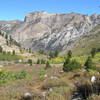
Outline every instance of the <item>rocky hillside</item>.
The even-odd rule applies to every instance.
[[[14,50],[18,55],[20,52],[20,48],[15,44],[16,43],[12,41],[11,43],[8,35],[6,36],[7,35],[2,32],[2,34],[0,30],[0,47],[2,47],[3,51],[10,52],[12,53]],[[7,39],[7,37],[8,37],[8,38]]]
[[[19,22],[11,24],[7,25],[9,26],[11,25],[11,26],[9,30],[10,31],[5,30],[8,28],[2,30],[5,31],[11,34],[16,41],[20,42],[23,46],[27,48],[31,48],[33,51],[37,51],[41,49],[44,50],[48,51],[55,50],[64,51],[72,48],[77,42],[78,41],[83,37],[88,36],[93,33],[89,32],[98,25],[100,24],[100,15],[95,15],[97,14],[91,15],[91,16],[74,13],[64,14],[55,14],[44,12],[33,12],[35,13],[31,13],[25,16],[25,20],[23,22]]]
[[[92,29],[89,34],[91,34],[89,36],[85,36],[80,38],[80,40],[76,43],[72,49],[74,54],[77,55],[81,55],[90,53],[92,47],[93,48],[100,48],[100,25],[97,25],[94,29],[93,27],[93,31]]]
[[[5,32],[10,33],[15,26],[20,24],[21,22],[17,20],[13,20],[15,21],[0,21],[0,30],[4,31]]]

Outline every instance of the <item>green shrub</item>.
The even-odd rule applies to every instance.
[[[44,80],[45,79],[44,75],[48,72],[45,70],[43,70],[39,72],[39,76],[41,80]]]
[[[47,69],[51,67],[50,63],[49,62],[48,60],[46,63],[45,69]]]
[[[71,61],[70,59],[66,59],[63,65],[63,70],[66,72],[72,71],[78,69],[82,68],[81,67],[81,64],[76,61],[77,60],[73,60]]]
[[[42,59],[38,59],[36,63],[37,64],[45,64],[46,62],[46,60]]]
[[[32,65],[32,59],[28,59],[28,63],[31,67]]]
[[[46,62],[46,60],[42,59],[40,60],[41,64],[45,64]]]
[[[84,65],[86,70],[92,69],[95,70],[96,68],[95,64],[92,62],[92,58],[90,57],[88,57]]]
[[[24,70],[16,72],[13,72],[8,70],[4,70],[0,69],[0,85],[11,81],[16,80],[25,79],[28,75],[28,73]]]
[[[40,59],[38,59],[36,63],[36,64],[40,64]]]
[[[23,70],[19,72],[14,75],[15,79],[16,80],[20,79],[24,79],[27,75],[27,72],[24,70]]]
[[[69,62],[70,64],[70,58],[65,58],[65,62],[64,62],[63,66],[66,66]]]

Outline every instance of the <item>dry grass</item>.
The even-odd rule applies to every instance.
[[[12,71],[27,70],[27,71],[31,76],[32,77],[31,79],[15,81],[0,87],[0,100],[20,100],[20,99],[23,95],[26,92],[30,92],[35,95],[34,100],[42,100],[43,96],[42,95],[43,92],[46,92],[48,95],[46,97],[47,100],[70,100],[72,97],[73,92],[75,89],[74,83],[77,81],[81,81],[82,79],[83,83],[85,79],[90,80],[90,76],[92,75],[95,73],[93,73],[90,75],[89,72],[85,72],[81,69],[82,70],[76,70],[72,72],[67,72],[69,73],[62,72],[62,64],[52,64],[50,69],[44,70],[45,66],[46,65],[39,65],[33,64],[33,66],[30,66],[22,64],[16,64],[18,65],[6,66],[2,69],[7,69]],[[41,80],[40,76],[42,75],[44,78],[44,80]],[[47,77],[44,77],[44,74],[47,74]],[[51,79],[52,76],[57,78]],[[52,91],[48,90],[51,88],[52,88]],[[41,74],[40,74],[41,72],[46,72]],[[89,75],[86,75],[86,73],[89,74]]]
[[[100,100],[100,95],[93,95],[91,96],[86,100]]]

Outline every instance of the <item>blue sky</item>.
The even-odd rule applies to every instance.
[[[46,11],[50,13],[64,13],[75,12],[85,14],[90,14],[88,15],[95,13],[100,14],[100,0],[0,0],[0,20],[12,20],[16,19],[23,20],[26,14],[27,14],[34,11]]]

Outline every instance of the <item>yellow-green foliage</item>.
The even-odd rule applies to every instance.
[[[88,56],[88,55],[84,56],[76,56],[72,57],[72,61],[74,59],[80,63],[80,64],[84,64]],[[93,59],[92,59],[94,63],[98,63],[99,62],[100,64],[100,53],[97,53]]]
[[[43,70],[39,72],[39,76],[41,80],[44,80],[46,78],[44,77],[47,72],[46,70]]]
[[[72,60],[74,60],[74,59],[80,63],[80,64],[84,64],[84,63],[87,58],[87,56],[76,56],[72,57]]]
[[[43,56],[47,56],[43,54],[34,54],[32,56],[36,57]]]
[[[95,70],[93,70],[89,69],[88,73],[90,73],[88,74],[92,76],[93,75],[97,75],[97,71]]]
[[[28,75],[28,73],[24,70],[16,72],[15,72],[8,70],[0,69],[0,85],[6,83],[10,82],[11,81],[23,79],[27,77]]]
[[[97,76],[98,75],[98,71],[89,69],[88,71],[85,71],[83,76],[89,78],[92,76]],[[85,78],[85,80],[86,80],[86,79]]]
[[[83,65],[88,57],[90,55],[86,55],[82,56],[74,56],[70,59],[73,60],[75,60],[79,62],[79,63]],[[59,64],[59,63],[63,63],[64,61],[64,55],[63,57],[59,57],[49,60],[50,63]],[[97,53],[93,59],[92,59],[94,63],[100,63],[100,53]]]
[[[52,59],[51,58],[50,63],[60,64],[58,63],[63,63],[64,62],[64,58],[58,57],[56,58]]]
[[[24,59],[26,57],[21,55],[15,55],[19,58],[17,59]]]
[[[24,57],[19,55],[15,55],[9,54],[8,53],[4,54],[0,53],[0,61],[10,61],[14,60],[23,59]]]
[[[93,59],[93,62],[98,63],[100,63],[100,53],[97,53]]]

